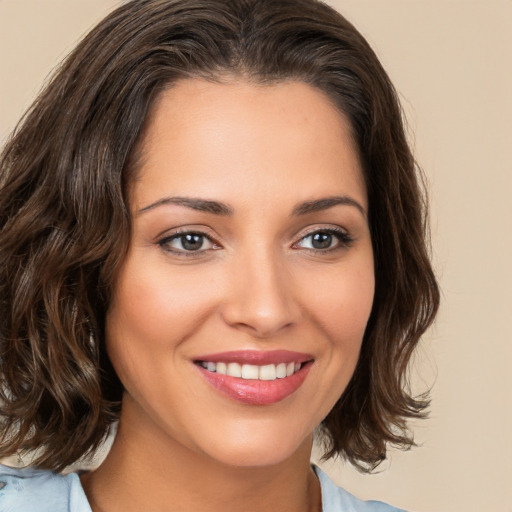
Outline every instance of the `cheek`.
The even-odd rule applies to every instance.
[[[150,345],[155,349],[160,348],[165,349],[171,341],[176,344],[201,322],[201,319],[209,309],[212,295],[209,291],[208,280],[203,279],[200,273],[182,273],[174,271],[171,275],[165,265],[147,261],[143,264],[133,264],[129,261],[119,276],[115,297],[108,314],[107,322],[111,327],[111,340],[118,341],[123,338],[130,339],[130,346],[139,344],[146,348]]]
[[[328,333],[329,338],[333,343],[342,344],[348,347],[355,346],[358,351],[370,315],[373,303],[375,283],[373,264],[373,259],[368,257],[354,265],[343,267],[336,273],[323,280],[317,281],[317,293],[311,295],[311,304],[315,311],[314,315],[324,332]]]
[[[317,273],[314,277],[315,286],[314,293],[310,286],[307,309],[313,326],[312,337],[320,334],[316,339],[318,369],[311,372],[312,386],[310,401],[313,421],[309,427],[314,428],[328,414],[345,390],[355,370],[359,356],[363,337],[373,304],[374,292],[374,269],[370,252],[359,258],[352,258],[344,264],[332,268],[329,272]]]
[[[174,268],[170,272],[168,262],[159,255],[140,255],[136,250],[128,256],[124,265],[119,274],[115,289],[115,294],[106,318],[106,344],[109,357],[117,374],[129,392],[137,395],[139,390],[145,389],[156,374],[165,375],[168,371],[168,365],[175,361],[187,346],[186,342],[201,325],[210,317],[216,306],[215,299],[218,295],[220,283],[211,277],[211,271],[200,271],[190,272],[189,268]]]

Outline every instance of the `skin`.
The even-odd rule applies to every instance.
[[[260,86],[240,79],[219,83],[191,79],[182,81],[160,95],[151,112],[142,141],[140,170],[129,195],[134,225],[130,248],[119,274],[107,320],[107,347],[111,360],[126,389],[118,433],[110,454],[98,470],[81,477],[94,512],[197,510],[207,511],[254,510],[321,510],[320,488],[309,462],[313,432],[343,392],[353,374],[374,295],[373,253],[366,215],[368,204],[361,166],[348,122],[323,93],[299,81]],[[194,362],[198,355],[247,349],[264,351],[282,349],[312,354],[314,361],[303,384],[291,395],[275,404],[254,406],[238,402],[219,393],[203,377]],[[177,197],[218,201],[229,208],[229,214],[201,211],[182,204],[170,204],[168,199]],[[205,234],[201,250],[184,250],[182,231]],[[324,204],[313,211],[296,212],[303,203],[342,196],[345,204]],[[311,233],[334,231],[327,248],[314,248]]]

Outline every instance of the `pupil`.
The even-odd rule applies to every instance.
[[[182,242],[183,248],[187,250],[191,250],[191,251],[200,249],[203,244],[203,240],[201,235],[195,234],[187,234],[182,237]]]
[[[332,235],[328,233],[317,233],[313,235],[313,237],[312,244],[315,249],[325,249],[330,247],[332,243]]]

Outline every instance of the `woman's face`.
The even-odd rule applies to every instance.
[[[373,254],[367,218],[368,204],[361,166],[347,120],[337,112],[323,93],[303,83],[289,82],[263,86],[240,81],[221,84],[192,79],[180,82],[160,96],[153,109],[143,139],[139,175],[132,185],[130,198],[133,221],[131,244],[117,281],[107,319],[107,345],[110,358],[126,390],[121,418],[130,416],[130,431],[151,430],[173,443],[228,464],[252,466],[282,462],[310,442],[312,431],[324,418],[347,386],[357,361],[374,294]]]

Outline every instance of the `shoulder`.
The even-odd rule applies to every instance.
[[[406,512],[402,510],[378,501],[362,501],[343,489],[337,486],[331,481],[329,477],[316,466],[313,467],[318,477],[321,485],[322,499],[322,512]]]
[[[0,464],[0,512],[70,512],[91,512],[77,474],[62,475],[47,471],[30,468],[21,469],[4,466]]]

